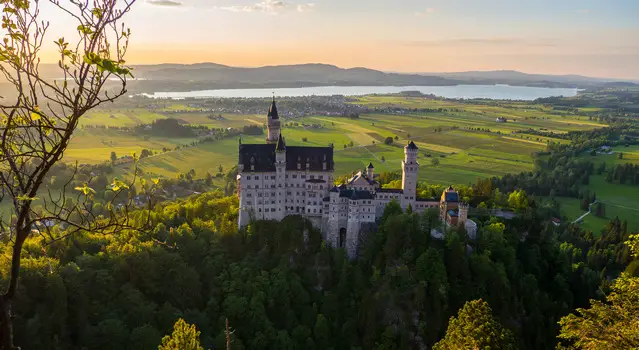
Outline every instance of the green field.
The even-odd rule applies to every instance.
[[[325,146],[333,144],[335,148],[336,174],[341,175],[363,168],[371,161],[379,172],[399,170],[403,154],[403,146],[411,139],[419,146],[420,180],[439,184],[460,183],[464,184],[473,183],[475,179],[533,170],[532,153],[545,149],[547,142],[568,142],[564,140],[520,133],[531,128],[563,133],[575,130],[585,130],[603,126],[585,117],[553,113],[549,108],[522,102],[476,103],[433,100],[419,97],[381,96],[364,96],[351,103],[381,107],[429,108],[433,111],[408,114],[363,114],[357,119],[328,116],[313,116],[283,120],[283,133],[289,145]],[[93,113],[83,121],[83,125],[132,126],[162,118],[175,118],[192,125],[204,125],[210,128],[240,128],[246,125],[263,125],[266,121],[266,105],[264,115],[221,114],[200,112],[185,105],[164,102],[151,107],[139,106],[135,108],[103,110]],[[111,129],[93,129],[85,128],[77,132],[65,156],[64,161],[87,163],[99,163],[108,160],[112,151],[121,156],[139,152],[144,148],[155,151],[191,143],[194,139],[150,138],[145,139],[132,133]],[[140,168],[149,176],[171,177],[194,169],[197,177],[203,177],[208,172],[215,173],[221,164],[226,170],[237,163],[237,138],[230,138],[153,156],[140,162]],[[131,164],[119,165],[117,171],[123,174],[130,173]],[[256,137],[244,137],[244,142],[263,142],[264,136]],[[390,145],[384,144],[384,138],[388,137],[399,138]],[[497,124],[496,117],[506,117],[510,122]],[[439,159],[439,165],[433,165],[433,158]],[[316,129],[309,125],[322,125]]]
[[[597,233],[611,220],[618,216],[620,220],[628,220],[628,229],[635,232],[639,232],[639,186],[612,184],[606,182],[603,176],[591,176],[590,183],[587,188],[596,193],[597,200],[605,204],[606,218],[601,218],[597,217],[593,214],[586,216],[581,223],[583,227]],[[580,209],[580,203],[578,199],[570,198],[557,198],[561,206],[562,214],[572,220],[576,219],[586,212]]]

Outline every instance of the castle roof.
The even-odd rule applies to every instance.
[[[334,171],[333,152],[333,148],[328,147],[286,146],[286,170],[292,171],[297,170],[297,164],[300,164],[300,169],[307,170],[306,165],[308,162],[310,171]],[[244,166],[245,171],[251,171],[251,165],[253,165],[253,171],[258,172],[268,172],[275,171],[275,158],[276,144],[241,144],[239,147],[239,164]],[[326,163],[326,169],[324,169],[324,163]]]
[[[353,177],[348,180],[348,184],[351,184],[358,180],[360,178],[366,180],[369,185],[373,185],[377,183],[374,179],[370,179],[367,174],[361,171],[360,171],[353,176]]]
[[[329,191],[332,192],[339,192],[339,188],[338,190],[337,186],[335,186]]]
[[[373,169],[374,167],[372,164],[372,162],[370,162],[367,168],[369,169]]]
[[[273,97],[273,100],[268,112],[268,117],[270,117],[272,119],[279,119],[278,111],[277,110],[275,99]]]
[[[446,192],[444,195],[444,201],[447,202],[458,202],[459,200],[459,198],[457,192]]]
[[[458,217],[458,212],[454,210],[450,210],[447,212],[450,217]]]
[[[368,191],[352,190],[344,190],[340,192],[340,197],[344,198],[348,198],[351,200],[364,200],[373,199],[373,195]]]
[[[413,141],[410,141],[410,142],[407,146],[408,149],[414,150],[418,150],[418,148]]]
[[[381,188],[376,190],[379,193],[403,193],[403,189],[395,189]]]
[[[280,132],[279,137],[276,146],[276,151],[285,151],[286,149],[286,145],[283,137],[281,133]]]

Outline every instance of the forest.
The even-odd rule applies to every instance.
[[[403,212],[397,204],[388,205],[376,234],[368,239],[358,259],[349,262],[342,250],[329,247],[321,239],[320,233],[301,217],[287,217],[282,223],[259,221],[238,232],[236,227],[237,199],[216,191],[156,206],[151,213],[152,229],[146,232],[125,230],[108,234],[84,232],[48,245],[35,236],[26,241],[20,288],[14,303],[16,342],[26,349],[76,348],[99,349],[155,349],[180,317],[197,327],[203,348],[225,348],[225,321],[230,322],[232,349],[382,349],[429,348],[446,335],[448,319],[468,302],[480,299],[488,305],[496,322],[513,336],[498,343],[500,348],[547,349],[556,347],[560,319],[579,307],[587,307],[589,299],[601,299],[611,286],[611,279],[625,270],[636,277],[639,266],[624,243],[631,235],[619,221],[612,221],[600,237],[571,225],[556,227],[549,222],[549,213],[531,203],[516,219],[485,218],[476,240],[470,241],[464,232],[449,231],[444,240],[433,239],[428,233],[437,222],[437,215]],[[142,211],[130,214],[136,220],[145,221]],[[1,270],[9,268],[3,259]]]

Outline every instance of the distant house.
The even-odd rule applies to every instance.
[[[496,117],[496,122],[501,123],[505,123],[507,122],[507,118],[503,117],[498,117],[497,119]]]

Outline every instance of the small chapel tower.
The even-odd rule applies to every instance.
[[[417,162],[418,148],[412,140],[404,149],[405,154],[405,158],[402,162],[402,172],[403,170],[402,183],[403,197],[401,202],[403,207],[407,207],[410,202],[416,200],[416,193],[417,179],[419,168],[419,163]]]
[[[268,132],[266,141],[270,143],[276,143],[279,138],[281,130],[280,125],[280,121],[276,105],[275,99],[273,96],[273,100],[268,112],[267,121],[267,126]]]

